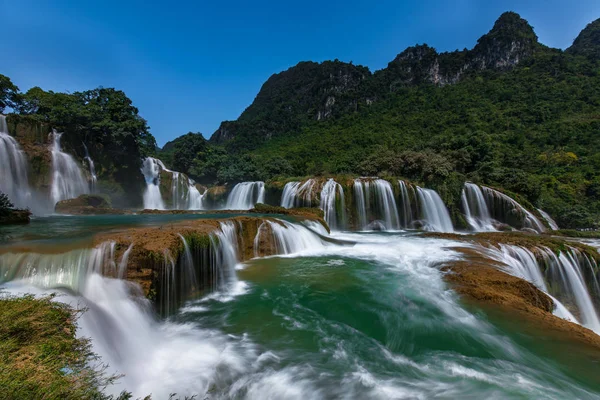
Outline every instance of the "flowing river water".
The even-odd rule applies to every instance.
[[[226,287],[184,304],[177,312],[167,318],[158,318],[147,301],[135,296],[136,289],[131,283],[90,273],[77,288],[66,290],[57,300],[88,309],[79,320],[79,335],[92,338],[93,346],[111,372],[125,374],[108,392],[131,391],[135,397],[151,394],[156,399],[168,398],[170,394],[200,398],[279,399],[503,399],[508,398],[591,399],[600,397],[600,363],[533,328],[526,332],[508,316],[467,305],[444,281],[440,265],[463,257],[454,249],[459,243],[405,232],[337,233],[330,235],[340,243],[320,240],[316,235],[289,248],[290,254],[254,259],[234,267],[236,277]],[[32,226],[0,231],[5,243],[30,239],[41,245],[58,232],[77,236],[123,225],[160,223],[179,216],[122,216],[102,219],[107,226],[99,228],[93,217],[53,217],[36,221]],[[42,287],[33,279],[5,281],[1,289],[13,293],[45,293],[62,289]]]

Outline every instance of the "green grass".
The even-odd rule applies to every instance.
[[[101,391],[116,380],[119,376],[105,375],[105,368],[97,357],[92,351],[89,339],[77,338],[75,321],[82,311],[72,309],[66,305],[52,300],[54,295],[38,298],[31,295],[16,297],[0,293],[0,371],[0,399],[14,400],[25,399],[114,399]],[[129,393],[122,393],[118,399],[130,399]]]

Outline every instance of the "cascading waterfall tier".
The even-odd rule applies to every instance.
[[[600,296],[600,290],[597,276],[595,272],[598,268],[595,261],[575,248],[570,248],[556,253],[545,247],[537,247],[530,249],[515,245],[500,244],[498,248],[492,247],[482,251],[502,263],[504,271],[514,276],[527,280],[546,293],[554,300],[555,306],[554,314],[560,317],[580,324],[600,334],[600,309],[593,301],[591,293],[596,292],[596,296]]]
[[[20,208],[25,208],[31,205],[31,199],[32,195],[28,179],[28,164],[24,153],[15,139],[9,135],[5,116],[0,114],[0,190],[7,195],[14,205]]]
[[[264,186],[264,182],[260,181],[253,182],[244,182],[236,184],[228,196],[225,209],[234,210],[247,210],[253,208],[258,203],[264,203],[265,191]]]
[[[401,220],[401,226],[405,228],[411,228],[414,221],[413,208],[411,204],[416,195],[414,187],[403,180],[398,180],[399,188],[399,199],[401,210],[400,216]]]
[[[179,172],[167,169],[163,162],[155,158],[149,157],[144,160],[141,171],[144,176],[146,183],[146,188],[143,195],[144,209],[154,209],[163,210],[167,209],[166,205],[160,190],[161,178],[161,172],[171,176],[171,209],[184,210],[200,210],[204,209],[203,199],[205,193],[201,194],[197,188],[195,182],[184,174]]]
[[[307,250],[316,250],[321,248],[326,245],[320,237],[315,233],[324,234],[328,234],[322,231],[322,225],[317,223],[318,226],[310,226],[316,231],[313,231],[305,226],[294,224],[281,220],[270,221],[266,220],[259,226],[254,241],[254,256],[259,257],[269,255],[284,255],[297,253]]]
[[[331,229],[338,230],[345,229],[347,226],[344,192],[343,187],[332,179],[329,179],[323,186],[320,196],[320,207],[324,212],[324,218]]]
[[[312,207],[315,196],[314,189],[317,182],[313,179],[309,179],[304,182],[288,182],[284,187],[280,205],[285,208],[302,207]]]
[[[416,189],[419,207],[424,229],[429,231],[444,232],[453,232],[454,230],[452,222],[448,211],[445,205],[436,191],[429,189],[422,188],[417,186]]]
[[[83,145],[85,152],[85,156],[84,160],[87,162],[90,174],[90,190],[93,194],[94,193],[96,189],[97,179],[94,162],[93,161],[89,154],[89,152],[87,147],[84,142]]]
[[[400,219],[396,202],[391,184],[387,181],[382,179],[376,179],[360,178],[355,180],[353,185],[358,223],[361,229],[366,230],[370,230],[376,228],[383,230],[396,230],[401,228]],[[405,215],[402,219],[406,219]]]
[[[484,186],[479,186],[484,197],[489,210],[489,214],[496,220],[516,228],[526,228],[534,230],[538,232],[544,232],[546,229],[538,218],[515,200],[508,196],[494,189]]]
[[[165,206],[160,191],[160,171],[161,166],[164,166],[161,161],[151,157],[147,157],[143,162],[141,171],[144,176],[146,183],[146,188],[143,197],[144,209],[151,209],[164,210]]]
[[[61,146],[61,141],[62,133],[53,131],[52,135],[53,143],[51,148],[53,175],[52,173],[51,196],[53,205],[62,200],[75,198],[83,194],[89,193],[89,185],[83,174],[81,169],[72,156],[62,151]]]
[[[548,224],[551,230],[558,230],[560,229],[558,225],[555,221],[548,213],[543,210],[538,208],[537,210],[543,218]]]
[[[484,194],[479,186],[470,182],[466,182],[462,191],[461,197],[461,201],[467,222],[472,229],[477,232],[488,231],[495,231],[494,223],[487,205]]]
[[[22,280],[34,286],[49,289],[65,287],[76,292],[82,291],[90,274],[95,273],[116,278],[122,276],[122,272],[119,267],[122,263],[117,264],[115,260],[115,242],[107,241],[95,248],[87,249],[78,249],[56,254],[24,253],[7,253],[0,255],[0,283],[16,280]]]

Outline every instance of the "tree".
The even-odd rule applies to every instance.
[[[180,137],[174,141],[173,148],[173,168],[178,171],[182,172],[189,175],[194,164],[194,160],[198,160],[200,162],[206,160],[207,142],[201,133],[195,133],[189,132],[189,133]]]
[[[4,111],[6,108],[10,108],[15,109],[19,107],[20,97],[19,88],[15,85],[12,82],[7,76],[0,74],[0,113]]]

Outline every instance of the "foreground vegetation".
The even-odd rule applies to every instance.
[[[102,389],[114,382],[119,377],[106,375],[103,367],[98,358],[91,350],[90,340],[77,338],[75,322],[80,313],[59,302],[53,301],[53,296],[37,298],[31,295],[15,297],[0,293],[0,371],[0,399],[14,400],[29,399],[114,399],[102,393]],[[123,393],[118,399],[127,399],[130,395]]]

